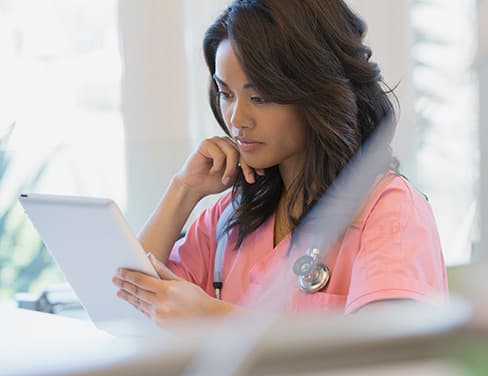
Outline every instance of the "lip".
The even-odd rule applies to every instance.
[[[264,143],[262,143],[252,139],[241,137],[237,137],[234,139],[236,139],[239,149],[242,152],[251,152],[256,150],[258,147]]]

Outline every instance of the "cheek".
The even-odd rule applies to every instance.
[[[232,112],[229,105],[221,105],[220,108],[221,114],[227,128],[228,129],[230,130],[231,128],[231,120]]]
[[[296,142],[300,147],[304,149],[306,147],[307,143],[307,133],[305,127],[301,124],[299,124],[297,128],[297,131],[295,135]]]
[[[294,113],[294,116],[292,116],[291,124],[294,124],[293,125],[289,132],[291,136],[293,138],[296,145],[301,148],[305,148],[307,143],[307,132],[306,127],[302,120],[297,116]]]
[[[303,151],[306,147],[306,143],[304,138],[302,134],[289,131],[284,140],[283,147],[284,150],[285,148],[288,152],[292,152],[294,153]]]
[[[268,124],[272,124],[273,126],[269,128],[274,128],[272,132],[277,137],[289,148],[296,149],[301,149],[306,147],[307,142],[306,129],[304,125],[296,116],[289,116],[284,116],[271,118]]]

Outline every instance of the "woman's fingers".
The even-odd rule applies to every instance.
[[[143,301],[149,304],[153,302],[155,293],[144,289],[130,282],[122,280],[115,276],[112,280],[114,284],[120,288],[122,293],[132,296],[134,296]]]
[[[252,184],[256,182],[255,173],[263,177],[265,173],[264,169],[255,169],[249,166],[239,153],[237,146],[229,137],[215,137],[210,139],[209,139],[204,152],[204,156],[212,160],[212,166],[210,170],[211,175],[220,171],[222,174],[221,180],[224,185],[229,185],[235,176],[239,167],[241,168],[245,179],[247,183]]]
[[[168,322],[168,320],[214,315],[220,312],[215,308],[216,300],[208,295],[203,289],[196,285],[182,279],[158,280],[139,272],[132,271],[125,269],[121,269],[122,273],[126,279],[119,278],[120,270],[113,279],[114,283],[121,288],[117,292],[117,297],[121,298],[133,306],[159,325],[164,327]],[[156,290],[149,290],[146,284],[148,278],[153,280],[155,283]],[[149,283],[150,287],[154,284]]]
[[[222,177],[222,183],[225,185],[229,184],[235,176],[237,172],[237,165],[239,158],[239,153],[234,143],[229,138],[225,137],[223,138],[215,138],[214,140],[225,156],[225,163],[220,164],[220,170],[224,169]]]
[[[166,286],[162,281],[146,275],[142,273],[133,271],[126,269],[119,269],[116,276],[111,279],[113,283],[121,289],[117,291],[117,297],[121,298],[129,303],[148,317],[150,319],[161,304],[161,296],[166,294]]]
[[[156,292],[159,288],[159,280],[153,277],[140,272],[128,269],[121,268],[117,271],[117,275],[113,278],[113,282],[122,284],[127,283],[136,286],[141,289],[151,292]]]
[[[240,159],[239,164],[241,168],[244,175],[244,177],[247,183],[251,184],[255,183],[255,170],[247,164],[245,160],[244,160],[241,155]]]
[[[135,295],[131,294],[124,290],[120,290],[117,292],[117,296],[122,299],[126,301],[146,315],[149,319],[151,317],[152,305],[153,304],[147,302]]]
[[[225,164],[226,157],[225,153],[223,153],[220,147],[214,142],[209,142],[206,146],[206,151],[204,155],[212,161],[212,166],[210,170],[211,174],[215,173],[221,170]]]

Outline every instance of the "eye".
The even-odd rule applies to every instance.
[[[216,95],[218,99],[223,100],[227,100],[231,98],[231,94],[228,93],[224,91],[219,90],[221,91],[217,91]]]
[[[265,99],[261,97],[257,96],[252,96],[251,99],[251,101],[257,104],[265,104],[269,102]]]

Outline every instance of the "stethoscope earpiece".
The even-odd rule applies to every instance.
[[[304,256],[302,256],[295,261],[293,268],[295,274],[299,276],[298,285],[301,290],[307,293],[314,293],[324,288],[327,284],[330,278],[330,269],[324,264],[319,262],[320,251],[315,248],[309,248]]]

